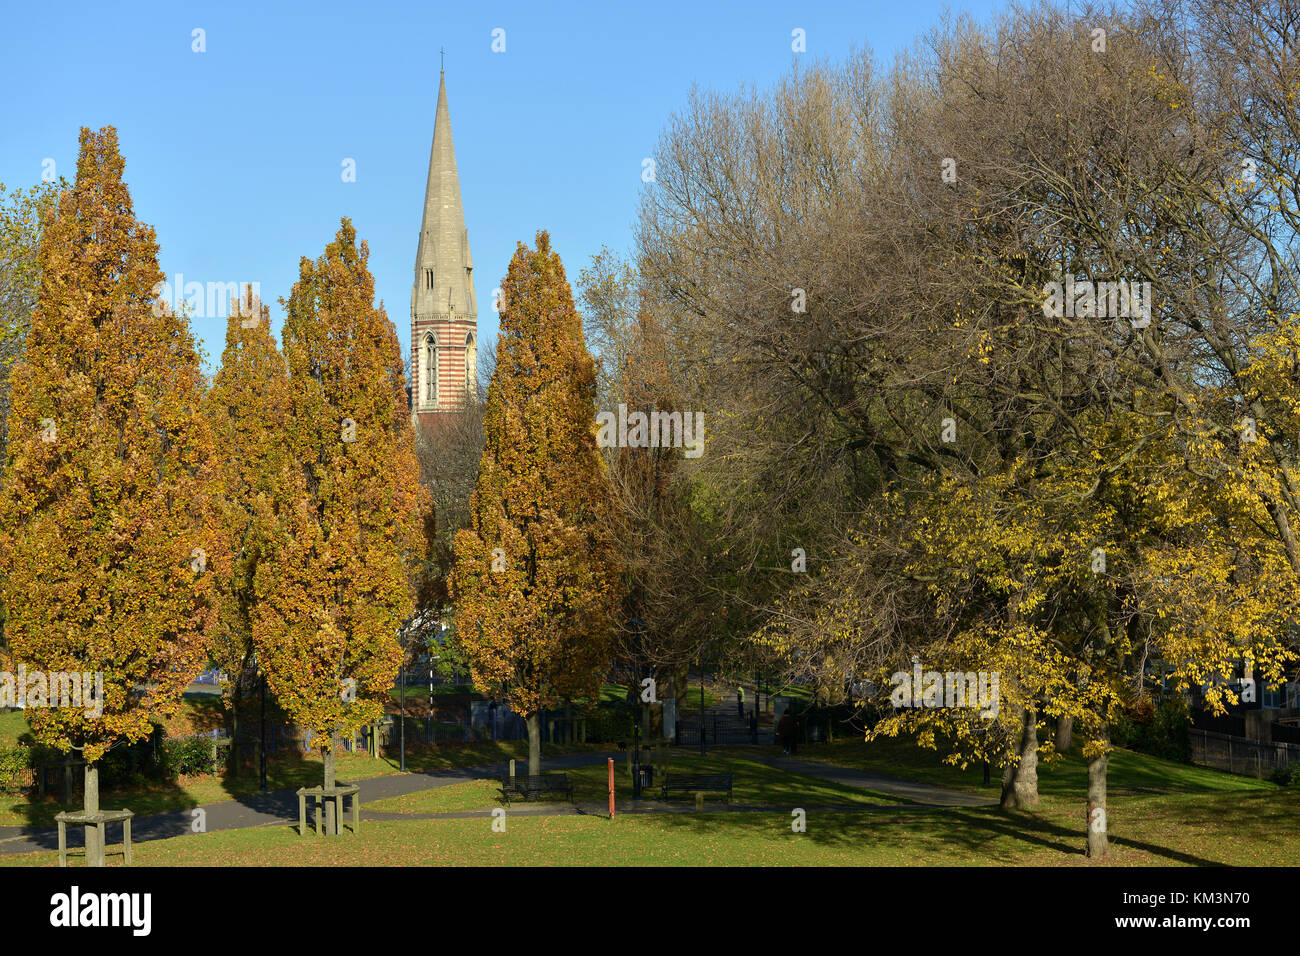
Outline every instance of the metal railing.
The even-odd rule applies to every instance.
[[[1192,763],[1237,774],[1263,778],[1267,777],[1276,769],[1295,763],[1300,764],[1300,744],[1264,741],[1194,728],[1190,728],[1189,735]]]

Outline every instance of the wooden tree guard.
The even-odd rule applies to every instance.
[[[359,831],[359,814],[360,810],[359,785],[338,785],[332,788],[321,787],[301,788],[296,791],[299,804],[299,827],[300,837],[306,837],[306,801],[309,796],[315,798],[315,831],[317,836],[325,835],[328,829],[328,835],[340,835],[343,829],[342,823],[345,797],[351,797],[351,824],[353,835]],[[322,808],[326,811],[322,820]]]
[[[93,827],[98,828],[100,852],[102,855],[107,845],[106,832],[106,824],[110,822],[121,822],[123,827],[123,838],[124,860],[126,865],[132,865],[132,850],[131,823],[134,813],[129,810],[87,812],[88,811],[64,811],[57,814],[59,864],[62,868],[67,866],[67,844],[66,829],[68,824],[79,825],[84,828]],[[87,866],[105,866],[105,861],[102,857],[97,860],[92,860],[87,856]]]

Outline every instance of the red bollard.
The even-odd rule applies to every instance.
[[[614,758],[608,758],[609,812],[610,819],[613,819],[615,815],[615,779]]]

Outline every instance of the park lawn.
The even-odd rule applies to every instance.
[[[858,812],[807,812],[807,833],[792,833],[790,814],[784,811],[619,815],[613,822],[599,815],[507,816],[505,833],[492,832],[490,818],[363,822],[360,834],[327,840],[300,838],[293,827],[278,826],[186,836],[136,845],[137,866],[464,865],[495,866],[528,865],[884,866],[939,865],[1291,865],[1300,847],[1300,791],[1275,787],[1272,791],[1183,793],[1129,797],[1111,806],[1112,853],[1102,864],[1090,864],[1083,855],[1082,811],[1078,801],[1047,795],[1038,811],[1003,814],[992,808],[950,809],[885,808]],[[56,865],[57,854],[0,855],[0,866]],[[109,865],[121,865],[121,856],[113,853]]]
[[[166,722],[166,736],[185,736],[209,732],[225,725],[227,712],[221,694],[193,694],[187,693],[182,699],[180,708],[175,716]]]
[[[804,807],[858,805],[865,807],[897,806],[903,802],[900,798],[776,769],[747,755],[717,754],[702,758],[695,754],[676,753],[672,758],[669,773],[711,773],[730,772],[734,774],[732,801],[734,805]],[[430,813],[486,809],[504,805],[499,782],[495,780],[480,780],[418,792],[365,804],[366,809],[389,812]],[[606,764],[566,769],[576,803],[603,803],[608,799],[608,772]],[[617,798],[623,800],[630,796],[631,786],[622,758],[615,760]],[[706,793],[706,803],[711,806],[725,800],[725,794]],[[693,798],[687,794],[675,794],[671,800],[690,804]],[[646,796],[659,800],[660,788],[656,785]],[[517,766],[517,773],[526,773],[526,763]]]
[[[620,684],[606,682],[601,685],[598,695],[598,703],[622,703],[626,701],[627,687]]]
[[[502,805],[500,784],[494,779],[479,779],[365,803],[362,809],[387,812],[420,814],[483,810]]]
[[[983,785],[982,767],[977,764],[964,769],[941,762],[945,752],[918,747],[911,738],[890,738],[864,743],[859,737],[801,747],[796,758],[814,760],[996,797],[1000,794],[1000,771],[993,767],[988,786]],[[1176,762],[1117,748],[1111,754],[1108,769],[1108,792],[1112,797],[1167,792],[1187,793],[1276,791],[1277,786],[1270,782]],[[1039,794],[1082,799],[1087,787],[1086,763],[1077,751],[1061,755],[1050,764],[1040,761],[1038,771]]]
[[[775,768],[754,758],[753,751],[734,750],[711,753],[703,758],[691,750],[673,749],[669,764],[668,775],[732,772],[733,776],[732,804],[756,806],[780,805],[833,806],[848,804],[871,806],[897,805],[903,801],[899,798]],[[574,801],[606,800],[608,796],[608,771],[606,766],[590,766],[567,771],[574,790]],[[627,796],[632,788],[624,757],[621,753],[615,760],[615,786],[618,797]],[[659,799],[662,780],[656,778],[648,795]],[[725,795],[711,792],[705,795],[706,802],[725,801]],[[674,794],[668,799],[690,801],[694,799],[688,794]],[[642,757],[644,764],[652,761],[649,750]]]
[[[207,774],[180,778],[175,781],[148,781],[130,787],[102,788],[101,805],[111,808],[129,808],[139,816],[214,803],[259,791],[259,776],[251,771],[239,777]],[[426,772],[492,764],[528,755],[526,741],[492,741],[407,751],[407,772]],[[323,763],[315,752],[305,756],[279,756],[268,760],[268,786],[271,791],[318,785],[323,780]],[[0,825],[54,826],[54,815],[63,809],[80,809],[80,802],[66,806],[51,796],[43,801],[31,801],[24,795],[0,795]],[[335,758],[337,779],[348,782],[399,773],[399,761],[397,754],[376,759],[364,755],[338,753]],[[604,748],[604,745],[546,745],[543,752],[548,755]]]
[[[166,724],[167,736],[182,736],[206,732],[223,725],[225,711],[219,695],[198,695],[188,694],[182,698],[181,705],[176,714]],[[21,744],[32,745],[35,741],[24,710],[12,710],[6,713],[0,713],[0,748],[12,747]]]
[[[16,746],[21,742],[20,738],[30,733],[25,712],[20,710],[14,710],[7,713],[0,714],[0,748],[7,748]]]
[[[472,684],[446,684],[435,686],[432,692],[434,696],[451,695],[466,695],[475,693]],[[408,706],[418,702],[422,697],[426,702],[431,690],[426,686],[408,685],[405,696]],[[389,691],[392,700],[396,702],[402,699],[401,688],[395,687]]]
[[[793,684],[782,687],[771,687],[770,692],[772,697],[783,697],[809,705],[813,703],[814,697],[812,689],[802,685]],[[769,696],[769,689],[765,685],[763,697],[765,707]]]
[[[129,786],[101,787],[101,805],[111,808],[126,807],[141,816],[181,808],[188,808],[258,792],[260,780],[255,772],[247,772],[239,777],[211,774],[183,776],[173,781],[144,780]],[[53,825],[55,814],[64,809],[80,809],[80,802],[65,805],[50,794],[43,802],[22,795],[0,795],[0,825]],[[313,754],[308,756],[279,756],[268,760],[268,785],[271,790],[288,789],[318,784],[323,776],[323,764],[319,757]],[[343,753],[336,755],[336,772],[339,778],[346,780],[380,776],[398,772],[393,761]]]
[[[699,713],[701,698],[699,677],[686,680],[686,689],[681,701],[679,719],[683,719],[682,714]],[[717,707],[722,701],[719,688],[723,686],[710,682],[706,682],[704,690],[704,707],[706,711]],[[734,707],[736,688],[731,686],[728,693],[728,700]],[[748,698],[752,698],[752,691],[748,691],[747,696],[747,706],[752,706],[752,702]]]

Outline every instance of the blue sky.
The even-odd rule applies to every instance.
[[[575,286],[579,271],[601,247],[630,248],[642,170],[668,117],[682,106],[692,83],[719,90],[769,83],[792,67],[791,31],[805,30],[808,58],[842,59],[855,46],[889,59],[935,23],[945,5],[931,0],[811,4],[783,2],[611,4],[334,2],[100,3],[20,4],[7,9],[0,45],[0,180],[12,189],[34,184],[51,158],[58,174],[73,178],[79,127],[117,126],[138,218],[157,227],[164,272],[198,282],[258,282],[279,331],[279,296],[288,296],[301,256],[317,257],[347,215],[368,243],[378,291],[405,347],[409,345],[409,298],[439,77],[439,48],[445,46],[449,102],[479,301],[479,335],[496,335],[492,297],[517,243],[547,228]],[[220,359],[226,321],[207,315],[193,319],[210,367]],[[946,5],[982,18],[995,5],[987,0]],[[356,160],[356,182],[343,182],[343,160]],[[207,52],[193,53],[193,30],[203,29]],[[505,52],[492,52],[493,30],[505,30]]]

